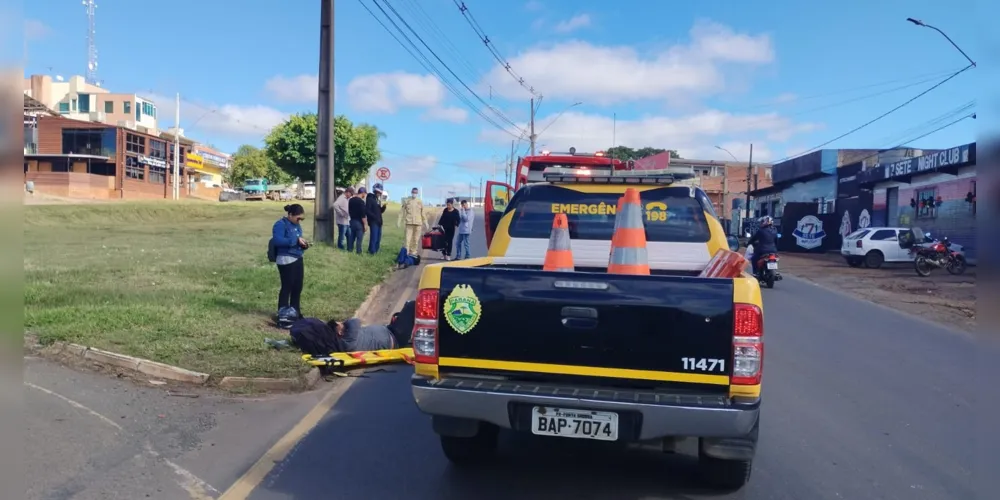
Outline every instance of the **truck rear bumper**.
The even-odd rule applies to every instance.
[[[494,381],[443,379],[433,380],[414,375],[412,382],[412,390],[418,409],[429,415],[487,422],[502,428],[517,428],[517,408],[531,405],[607,411],[639,415],[636,432],[632,440],[650,440],[671,437],[742,438],[751,434],[759,418],[759,400],[750,404],[732,404],[723,396],[674,395],[649,393],[584,390],[570,388]]]

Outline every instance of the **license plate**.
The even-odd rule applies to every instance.
[[[535,406],[532,411],[532,433],[536,435],[552,436],[607,441],[616,441],[618,437],[618,417],[617,413],[580,410],[574,410]]]
[[[767,265],[767,269],[772,270],[774,270],[778,268],[778,266],[776,262],[768,262]]]

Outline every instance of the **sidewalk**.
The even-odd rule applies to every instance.
[[[953,276],[942,270],[926,278],[917,277],[911,263],[895,264],[886,264],[880,269],[850,268],[839,254],[805,254],[783,253],[780,262],[782,272],[799,277],[826,287],[843,291],[862,299],[883,305],[958,329],[974,331],[977,325],[976,318],[976,267],[969,267],[962,276]]]

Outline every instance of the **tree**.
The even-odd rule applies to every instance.
[[[316,113],[303,113],[291,116],[282,123],[274,127],[265,139],[267,155],[279,168],[291,176],[304,180],[316,180],[316,146],[318,122]],[[384,136],[376,127],[365,124],[355,125],[342,114],[334,119],[335,139],[335,148],[334,161],[336,186],[354,185],[366,176],[369,170],[380,158],[378,140]]]
[[[265,150],[249,145],[241,145],[231,158],[230,167],[226,172],[223,180],[231,187],[242,186],[247,179],[256,178],[266,178],[270,183],[279,184],[284,184],[291,181],[291,177],[279,168],[268,156]]]
[[[606,152],[608,155],[618,159],[631,159],[636,160],[662,153],[668,151],[668,150],[650,147],[644,147],[639,149],[635,149],[624,146],[616,146],[612,148],[609,148]],[[678,153],[674,150],[669,150],[671,160],[672,159],[679,159],[680,157]]]

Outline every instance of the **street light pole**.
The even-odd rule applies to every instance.
[[[976,62],[969,57],[948,35],[938,28],[913,18],[907,18],[907,20],[915,25],[932,29],[936,31],[940,34],[945,37],[947,41],[965,57],[969,62],[971,66],[976,67]]]
[[[320,54],[318,80],[318,122],[316,152],[316,195],[313,237],[315,241],[333,244],[333,205],[335,197],[334,128],[333,124],[334,106],[333,91],[334,69],[334,0],[321,0],[320,33]]]

